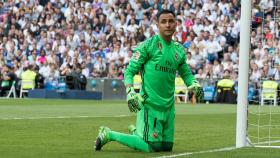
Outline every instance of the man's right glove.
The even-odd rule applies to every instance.
[[[187,89],[194,92],[197,102],[199,102],[203,101],[204,96],[204,92],[202,86],[196,81],[195,81],[188,87],[187,88]]]
[[[141,102],[145,101],[144,100],[140,94],[135,92],[133,87],[127,87],[126,89],[127,97],[128,107],[131,112],[135,112],[136,114],[136,112],[141,110]]]

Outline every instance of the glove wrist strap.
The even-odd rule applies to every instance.
[[[132,87],[127,87],[126,90],[127,95],[128,94],[132,92],[134,92],[134,88]]]

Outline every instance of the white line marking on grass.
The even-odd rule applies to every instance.
[[[29,120],[44,119],[64,119],[79,118],[99,118],[104,117],[108,118],[111,117],[115,118],[128,117],[133,115],[117,115],[115,116],[61,116],[45,117],[12,117],[0,118],[0,120]]]
[[[188,152],[176,154],[171,155],[167,155],[156,157],[157,158],[168,158],[179,157],[191,155],[196,154],[208,153],[219,152],[224,151],[228,151],[236,149],[236,147],[224,147],[226,148],[215,149],[203,151],[193,152]]]
[[[271,143],[279,143],[280,141],[280,140],[274,140],[270,141],[267,141],[255,143],[250,143],[253,145],[259,145]]]
[[[254,143],[251,142],[250,144],[252,147],[263,148],[280,148],[279,144],[277,147],[277,144],[275,145],[271,145],[276,143],[279,143],[280,141],[280,140],[275,140],[271,141],[267,141]]]

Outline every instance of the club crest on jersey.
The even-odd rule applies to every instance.
[[[158,136],[159,135],[155,132],[153,132],[152,135],[153,138],[157,138]]]
[[[136,51],[133,58],[135,58],[133,59],[137,61],[138,60],[140,56],[140,52],[138,51]]]
[[[176,51],[175,56],[175,60],[177,61],[179,57],[178,53]]]

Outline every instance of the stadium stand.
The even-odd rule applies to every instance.
[[[197,78],[210,80],[222,78],[226,69],[231,72],[230,79],[237,82],[238,59],[240,54],[239,50],[240,14],[240,0],[187,0],[183,1],[177,0],[145,0],[141,1],[131,0],[110,0],[106,1],[96,0],[83,1],[79,0],[35,0],[21,1],[0,1],[0,61],[1,77],[5,73],[2,68],[7,64],[12,65],[13,71],[19,80],[24,68],[31,65],[39,68],[39,72],[45,80],[45,84],[53,81],[58,82],[60,78],[68,75],[76,69],[77,65],[81,65],[81,73],[87,78],[106,78],[123,79],[123,74],[134,49],[138,43],[157,33],[156,22],[156,13],[163,9],[171,9],[177,14],[178,26],[173,39],[183,44],[188,54],[188,63]],[[275,66],[280,64],[279,43],[279,23],[274,24],[272,14],[275,8],[270,8],[267,1],[254,0],[253,5],[253,11],[251,41],[250,82],[257,82],[272,75],[275,80],[280,80],[279,74],[280,66]],[[263,27],[260,22],[265,19],[267,24]],[[269,3],[276,3],[276,1],[269,1]]]

